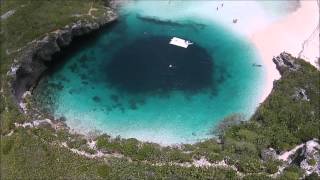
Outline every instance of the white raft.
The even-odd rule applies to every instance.
[[[189,45],[194,44],[190,41],[188,41],[180,38],[174,37],[173,37],[169,43],[170,44],[185,48],[187,48]]]

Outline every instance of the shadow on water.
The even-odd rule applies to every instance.
[[[136,18],[144,22],[150,23],[162,26],[180,27],[184,27],[191,28],[194,30],[204,29],[206,26],[206,25],[199,23],[191,22],[193,23],[185,23],[168,20],[162,20],[156,17],[143,16],[139,14],[136,14]]]
[[[61,49],[61,51],[53,55],[52,60],[52,61],[47,63],[46,66],[47,64],[48,69],[45,75],[49,75],[53,74],[56,70],[61,68],[64,64],[65,65],[66,61],[72,57],[78,52],[82,51],[91,46],[97,43],[98,39],[103,35],[113,30],[113,27],[119,22],[112,22],[112,23],[105,25],[97,30],[88,34],[86,34],[81,36],[73,37],[72,41],[68,46]],[[86,56],[82,56],[79,60],[79,63],[84,64],[88,55],[84,55]],[[75,68],[74,71],[76,71]]]
[[[108,99],[113,103],[106,105],[110,109],[118,109],[124,112],[128,108],[132,110],[137,110],[140,106],[144,105],[148,97],[155,96],[162,99],[169,99],[173,92],[182,92],[185,98],[191,101],[193,95],[200,93],[206,93],[215,96],[218,94],[217,87],[228,77],[226,72],[220,71],[213,58],[206,49],[195,44],[185,48],[180,47],[168,44],[171,37],[161,36],[155,36],[151,35],[138,37],[133,41],[126,43],[125,28],[128,28],[126,23],[117,22],[107,25],[92,33],[78,37],[74,37],[70,45],[64,48],[58,53],[53,56],[53,60],[48,64],[48,69],[45,74],[47,77],[53,75],[57,70],[61,69],[65,66],[67,61],[73,58],[81,52],[81,55],[65,68],[79,77],[81,83],[79,87],[74,87],[68,90],[69,94],[79,94],[85,88],[95,89],[94,85],[97,81],[101,81],[106,84],[105,88],[112,88],[116,91]],[[148,19],[141,17],[136,17],[147,23],[155,23],[159,25],[180,26],[188,26],[188,24],[182,24],[169,21],[165,22],[154,19]],[[105,54],[108,50],[110,43],[114,37],[121,38],[122,45],[113,52],[109,54]],[[118,35],[112,37],[110,41],[97,42],[105,35],[111,31],[116,31]],[[96,103],[103,103],[105,98],[97,94],[89,98]],[[69,78],[59,74],[56,78],[56,83],[70,82]],[[103,50],[99,52],[88,49],[93,47]],[[129,95],[127,99],[123,99],[121,95]],[[50,88],[50,82],[43,82]],[[53,86],[53,90],[59,89]],[[51,93],[42,97],[50,96]],[[200,24],[195,26],[203,27]]]
[[[214,77],[216,69],[213,58],[207,53],[205,49],[196,45],[192,45],[187,48],[184,48],[168,44],[171,38],[160,36],[152,36],[147,38],[138,38],[133,43],[125,45],[116,52],[110,61],[106,61],[105,65],[102,66],[104,74],[108,87],[112,87],[117,89],[117,91],[132,94],[150,94],[164,97],[168,97],[170,92],[177,90],[183,92],[187,95],[191,95],[204,90],[214,91],[220,82],[224,75],[219,74],[219,77]]]

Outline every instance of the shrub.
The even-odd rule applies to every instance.
[[[159,148],[157,148],[152,144],[148,143],[144,143],[141,148],[139,148],[136,158],[139,160],[150,160],[148,161],[159,160],[157,159],[161,156],[161,152]]]
[[[308,164],[312,166],[315,166],[317,162],[313,157],[312,159],[308,159]]]
[[[220,153],[209,152],[207,156],[206,156],[209,162],[214,163],[220,161],[222,161],[224,158],[222,154]]]
[[[246,173],[254,173],[261,172],[262,168],[262,167],[261,163],[259,159],[252,158],[247,156],[246,156],[242,158],[236,163],[236,165],[239,171]]]
[[[258,174],[251,174],[253,175],[248,175],[243,178],[243,180],[270,180],[273,178],[266,176],[268,175]]]
[[[181,163],[186,162],[191,162],[192,160],[192,156],[189,154],[185,153],[178,149],[171,149],[167,152],[168,160],[171,161],[177,162]]]
[[[104,164],[102,165],[101,165],[97,167],[97,171],[98,175],[104,178],[108,177],[109,173],[110,175],[111,169],[108,165]]]
[[[291,180],[292,178],[292,180],[299,179],[303,174],[302,168],[301,170],[298,166],[294,165],[292,166],[291,166],[285,169],[282,176],[281,175],[281,179],[287,179]]]
[[[87,143],[86,139],[79,138],[79,139],[77,138],[75,139],[71,139],[73,140],[67,141],[67,143],[68,147],[72,148],[76,148],[77,149],[86,144]]]
[[[8,137],[5,138],[1,137],[1,145],[2,153],[4,154],[8,154],[12,148],[14,141],[12,138]]]
[[[102,135],[97,138],[96,147],[99,149],[106,148],[109,140],[110,138],[111,137],[105,134],[104,134]]]
[[[319,180],[320,178],[320,177],[317,173],[313,172],[315,173],[312,173],[304,178],[306,179],[304,180]]]
[[[133,138],[129,138],[131,139],[123,140],[122,145],[122,151],[125,156],[129,156],[133,157],[137,155],[138,149],[139,141]]]
[[[245,118],[242,114],[238,113],[234,113],[224,118],[220,123],[220,124],[212,129],[212,133],[221,136],[225,134],[226,130],[232,126],[240,124],[241,122],[245,120]]]
[[[277,161],[274,161],[270,160],[264,163],[265,168],[265,172],[271,174],[273,174],[277,172],[278,170],[279,164],[281,164]]]

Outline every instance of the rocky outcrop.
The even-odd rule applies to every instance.
[[[277,158],[277,154],[275,150],[273,148],[270,148],[262,150],[261,155],[262,160],[266,161],[271,160],[275,160]]]
[[[71,42],[74,37],[83,35],[91,32],[98,29],[103,26],[110,23],[115,21],[117,19],[117,15],[112,8],[106,8],[104,14],[99,17],[91,18],[87,20],[80,20],[72,24],[50,33],[46,34],[42,39],[33,41],[28,44],[21,52],[19,57],[15,61],[8,75],[11,75],[12,79],[10,83],[11,88],[16,99],[19,103],[25,91],[32,89],[37,83],[40,77],[45,71],[48,67],[47,66],[48,62],[52,62],[52,56],[61,50],[61,48],[68,46]]]
[[[284,169],[292,165],[295,165],[299,167],[303,170],[304,170],[305,176],[307,176],[313,173],[320,175],[320,144],[318,139],[313,139],[297,146],[291,150],[286,152],[284,152],[280,155],[278,155],[276,159],[277,159],[283,162],[283,165],[280,167],[278,172],[273,175],[277,175],[276,176],[281,174]]]
[[[16,11],[17,10],[10,10],[8,11],[2,15],[1,15],[0,19],[3,20],[4,20],[13,15]]]
[[[293,99],[296,100],[310,101],[310,100],[307,95],[306,90],[302,88],[296,88],[295,93],[293,96]]]
[[[318,140],[314,139],[315,140],[308,141],[305,146],[304,155],[305,158],[304,158],[300,164],[300,166],[306,173],[306,175],[311,175],[309,174],[315,173],[319,175],[320,177],[320,145]]]
[[[278,56],[273,58],[273,62],[275,63],[277,68],[279,71],[281,75],[287,70],[294,71],[298,70],[300,67],[300,65],[295,63],[294,58],[289,54],[285,52],[283,52]]]
[[[320,146],[319,141],[316,139],[312,139],[314,140],[307,141],[304,145],[303,147],[299,148],[296,152],[296,153],[289,157],[291,161],[290,164],[294,164],[297,166],[298,166],[305,171],[305,175],[309,175],[313,173],[320,175],[320,153],[319,155]]]

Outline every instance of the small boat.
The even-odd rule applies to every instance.
[[[194,44],[190,41],[186,40],[176,37],[174,37],[170,40],[169,44],[175,45],[180,47],[187,48],[188,46]]]

